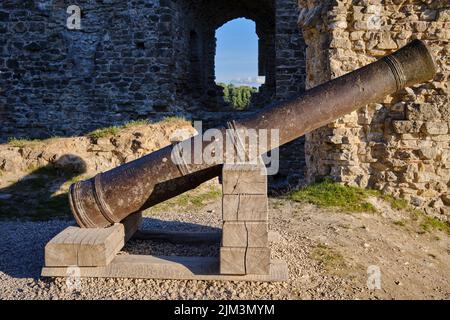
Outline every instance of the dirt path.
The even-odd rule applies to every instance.
[[[423,299],[450,299],[450,237],[441,232],[424,233],[406,213],[394,211],[386,207],[382,214],[350,214],[282,199],[270,199],[271,229],[277,231],[280,237],[271,243],[273,257],[288,261],[290,280],[285,283],[244,283],[234,282],[83,279],[79,290],[69,290],[64,279],[37,279],[43,262],[43,247],[50,238],[70,223],[62,220],[51,220],[47,222],[22,222],[6,221],[0,222],[0,299],[24,298],[33,299],[239,299]],[[194,230],[220,226],[220,198],[208,199],[206,205],[184,214],[176,213],[177,209],[151,212],[151,217],[145,218],[144,227],[164,226],[174,230],[187,229]],[[147,242],[131,241],[125,248],[123,253],[203,255],[213,256],[218,254],[217,246],[190,247]],[[367,271],[370,266],[380,271],[380,289],[369,290],[367,284],[368,276]],[[377,285],[376,278],[371,283]]]

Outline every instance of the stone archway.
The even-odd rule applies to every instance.
[[[181,72],[178,78],[178,94],[190,100],[188,106],[193,113],[203,117],[205,111],[212,112],[223,111],[223,89],[215,84],[215,64],[216,42],[215,36],[216,30],[228,22],[238,18],[244,18],[254,21],[256,25],[256,31],[259,41],[258,67],[260,76],[266,76],[265,85],[260,88],[259,93],[253,103],[255,108],[261,108],[287,99],[305,90],[306,67],[305,58],[306,46],[297,24],[298,16],[298,4],[296,0],[179,0],[175,9],[179,13],[177,24],[180,28],[179,37],[174,43],[179,44],[175,59],[177,66],[181,66]],[[304,137],[280,149],[281,162],[280,174],[277,180],[281,183],[297,184],[303,177],[305,162]],[[192,46],[192,36],[195,32],[198,45]],[[219,119],[211,125],[221,123],[222,116],[218,115]],[[192,66],[192,63],[198,63],[200,67]],[[192,47],[199,51],[192,53]],[[197,56],[201,59],[191,59]],[[192,70],[198,73],[193,75]],[[209,114],[208,117],[215,118]]]
[[[189,83],[186,87],[193,97],[200,98],[201,102],[208,110],[220,111],[222,89],[215,84],[215,78],[216,30],[228,22],[238,18],[244,18],[254,21],[256,25],[256,32],[259,38],[259,76],[266,76],[266,83],[261,90],[267,101],[261,101],[262,105],[275,95],[276,81],[276,68],[275,35],[276,31],[275,14],[275,0],[232,0],[228,1],[212,0],[185,0],[183,10],[185,20],[186,36],[188,36],[189,65],[186,69],[189,73],[187,77]]]

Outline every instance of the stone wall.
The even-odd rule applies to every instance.
[[[171,46],[174,26],[172,22],[173,10],[161,1],[155,0],[130,2],[117,0],[93,1],[1,1],[0,6],[0,35],[2,44],[0,50],[1,91],[0,96],[0,114],[2,118],[1,136],[2,140],[9,136],[42,137],[77,134],[102,126],[124,122],[131,119],[151,117],[160,112],[176,110],[175,85],[171,78],[176,71],[174,60],[175,56]],[[73,3],[82,7],[81,30],[67,30],[67,7]]]
[[[224,106],[221,91],[215,84],[214,58],[216,46],[215,31],[223,24],[236,18],[244,17],[255,21],[260,42],[260,73],[268,78],[257,106],[263,106],[275,98],[282,99],[304,87],[303,75],[302,41],[296,26],[297,9],[296,0],[138,0],[134,1],[112,0],[91,1],[87,0],[2,0],[0,4],[0,98],[0,142],[10,137],[39,138],[82,134],[97,128],[139,119],[158,119],[165,115],[180,114],[199,119],[205,111],[223,111]],[[81,30],[69,30],[66,25],[69,4],[81,7]],[[276,96],[277,85],[281,88]]]
[[[448,187],[450,183],[449,134],[450,112],[448,107],[450,100],[449,75],[450,71],[450,6],[448,1],[421,1],[417,0],[387,1],[376,0],[302,1],[298,2],[301,9],[299,21],[307,46],[307,86],[312,87],[330,79],[337,77],[369,63],[401,47],[414,38],[424,39],[433,51],[438,67],[438,74],[433,81],[410,88],[389,97],[379,104],[370,105],[308,135],[306,145],[307,178],[310,182],[329,175],[335,180],[364,187],[370,186],[408,200],[414,205],[425,209],[428,214],[450,218],[449,196]]]

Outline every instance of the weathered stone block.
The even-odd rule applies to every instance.
[[[402,134],[406,134],[406,133],[410,134],[419,133],[423,123],[422,121],[417,121],[399,120],[395,120],[393,121],[392,122],[392,126],[395,133]]]
[[[432,121],[434,122],[429,121],[431,122],[425,122],[425,123],[423,127],[423,131],[428,134],[433,135],[443,135],[448,133],[448,125],[446,122]]]
[[[440,152],[437,148],[429,147],[425,147],[418,150],[419,157],[422,159],[432,160],[436,158],[440,153]]]
[[[223,221],[266,221],[268,218],[268,200],[266,195],[245,195],[242,194],[238,195],[224,195],[222,202],[222,209]]]
[[[446,206],[450,206],[450,195],[448,192],[447,194],[443,194],[441,197],[441,198],[443,202]]]

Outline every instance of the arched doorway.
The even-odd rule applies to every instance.
[[[239,18],[228,22],[216,30],[215,78],[216,84],[224,88],[224,101],[235,110],[244,110],[249,108],[253,96],[257,93],[259,88],[264,82],[264,70],[258,70],[263,64],[259,62],[259,38],[256,32],[256,25],[254,21],[243,18]]]

